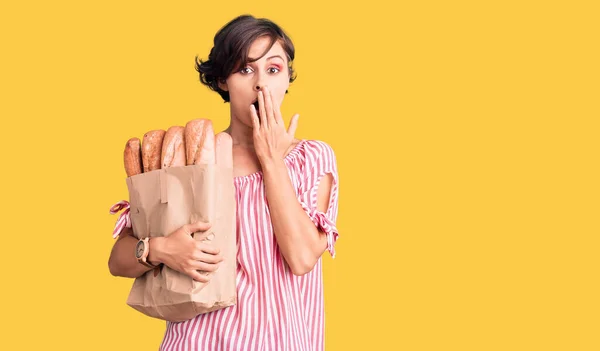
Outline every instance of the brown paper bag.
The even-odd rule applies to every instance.
[[[178,322],[188,320],[198,315],[233,305],[237,302],[236,285],[236,237],[235,192],[232,168],[217,164],[201,164],[187,166],[166,168],[128,177],[127,182],[130,200],[130,215],[134,234],[139,239],[148,237],[166,236],[182,226],[200,220],[212,223],[212,227],[208,231],[194,234],[194,240],[209,240],[219,248],[224,259],[216,272],[212,273],[212,277],[208,283],[197,282],[190,277],[163,265],[136,278],[127,300],[128,305],[149,316],[173,322]]]

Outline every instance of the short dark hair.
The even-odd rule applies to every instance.
[[[201,60],[196,55],[195,66],[199,74],[200,82],[212,90],[220,94],[225,103],[230,101],[229,93],[219,88],[219,81],[223,83],[228,76],[241,68],[249,62],[253,62],[264,56],[278,40],[287,54],[290,84],[297,78],[292,66],[295,55],[294,45],[288,35],[275,23],[265,18],[256,18],[250,15],[241,15],[232,20],[219,30],[214,38],[214,45],[211,50],[207,61]],[[258,37],[268,36],[271,40],[270,45],[261,56],[249,61],[248,54],[251,45]]]

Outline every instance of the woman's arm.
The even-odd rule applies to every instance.
[[[166,237],[153,237],[149,242],[149,248],[148,261],[155,265],[164,264],[175,270],[188,275],[195,280],[207,283],[210,279],[210,275],[201,274],[197,271],[215,272],[223,258],[219,253],[219,249],[206,242],[199,242],[193,239],[191,233],[208,230],[211,225],[203,222],[197,222],[192,224],[184,225]],[[112,249],[108,264],[111,275],[133,278],[137,278],[152,269],[138,262],[135,256],[135,247],[138,241],[134,236],[131,228],[124,228]]]
[[[295,192],[284,161],[280,160],[263,164],[263,168],[265,187],[272,223],[278,245],[293,274],[298,275],[303,275],[311,271],[319,259],[327,248],[327,236],[318,229],[304,210],[298,200]],[[332,174],[326,174],[321,180],[317,193],[317,209],[322,212],[326,212],[329,202],[329,195],[331,191],[333,179]]]
[[[113,276],[119,276],[123,277],[136,278],[142,275],[151,269],[143,264],[139,263],[135,257],[135,247],[138,241],[133,235],[133,232],[131,228],[124,228],[113,246],[110,256],[108,264],[110,272]],[[148,260],[153,264],[158,264],[156,260],[156,239],[162,239],[160,238],[154,238],[150,240],[149,251],[149,255]]]
[[[253,137],[255,150],[263,170],[265,189],[275,236],[281,252],[292,271],[296,275],[302,275],[311,271],[323,253],[328,247],[328,236],[319,230],[298,200],[285,163],[285,155],[292,146],[299,115],[297,114],[292,117],[288,130],[286,132],[278,101],[274,99],[268,87],[264,86],[258,93],[260,116],[253,105],[249,105],[253,123]],[[317,210],[327,212],[333,182],[333,176],[329,173],[325,173],[317,190]]]

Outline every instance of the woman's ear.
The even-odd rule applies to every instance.
[[[226,91],[228,91],[228,88],[226,80],[224,79],[219,78],[217,81],[218,81],[218,86],[221,90]]]

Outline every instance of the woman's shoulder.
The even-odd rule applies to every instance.
[[[292,146],[292,150],[288,155],[289,161],[302,169],[306,170],[315,168],[320,164],[327,164],[335,166],[336,160],[335,154],[330,144],[324,141],[315,139],[300,139]]]
[[[314,139],[296,139],[293,144],[292,148],[296,149],[306,155],[307,153],[311,156],[334,156],[334,151],[330,144],[322,140]]]

